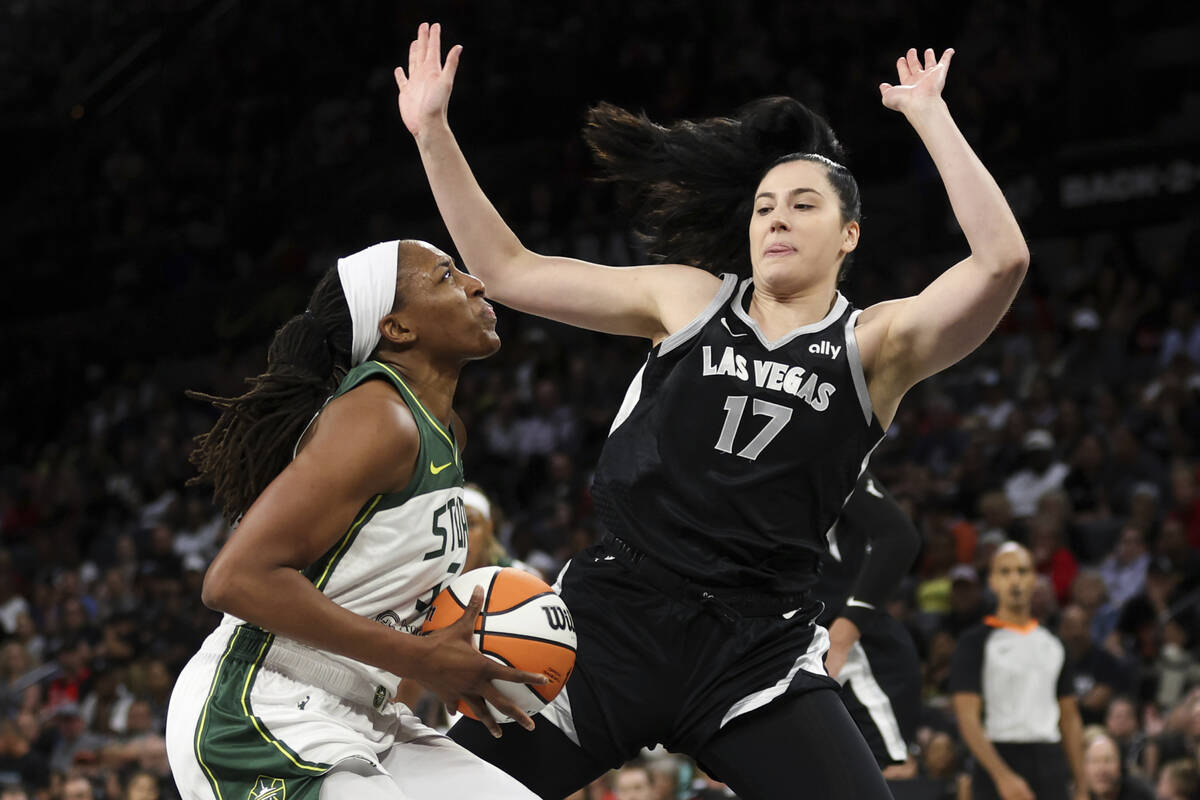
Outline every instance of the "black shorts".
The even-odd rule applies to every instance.
[[[823,658],[829,642],[826,631],[813,623],[819,607],[803,609],[787,618],[778,613],[768,616],[722,615],[721,610],[694,599],[665,594],[623,564],[601,544],[576,555],[561,577],[561,594],[573,615],[579,639],[577,665],[565,689],[570,708],[570,725],[584,750],[615,767],[632,758],[644,747],[661,743],[670,750],[694,753],[732,720],[786,695],[839,687],[824,671]]]
[[[452,739],[519,780],[543,798],[562,798],[656,743],[693,756],[706,772],[722,780],[745,800],[772,800],[794,794],[798,773],[812,796],[832,800],[881,800],[890,796],[870,750],[837,694],[839,687],[823,670],[829,634],[814,622],[821,605],[795,597],[765,597],[745,592],[716,596],[645,562],[629,563],[628,554],[612,544],[595,546],[576,556],[561,577],[561,593],[572,613],[578,637],[577,665],[563,692],[537,716],[533,733],[511,725],[500,739],[493,738],[480,723],[464,718],[449,732]],[[802,606],[795,614],[783,608],[799,599]]]
[[[920,659],[910,633],[899,621],[881,611],[859,616],[861,639],[851,651],[839,676],[839,682],[843,682],[842,699],[880,765],[903,763],[908,757],[908,744],[913,740],[920,713],[921,673]]]
[[[995,742],[993,747],[1010,768],[1024,779],[1038,800],[1067,800],[1069,796],[1068,788],[1070,774],[1061,743],[1019,743]],[[972,800],[1000,800],[995,786],[987,772],[976,763],[972,772]]]

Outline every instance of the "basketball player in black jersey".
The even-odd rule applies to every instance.
[[[829,636],[815,621],[820,606],[810,596],[830,529],[908,388],[970,353],[987,337],[1011,302],[1027,269],[1028,253],[1020,229],[997,185],[959,132],[941,96],[952,54],[910,51],[897,62],[899,85],[880,84],[883,105],[906,115],[938,168],[971,252],[919,294],[857,310],[836,289],[839,272],[860,238],[858,189],[827,123],[794,100],[777,98],[755,104],[738,117],[665,128],[608,105],[592,110],[586,137],[610,176],[632,187],[656,265],[614,269],[527,251],[483,195],[450,131],[446,111],[461,48],[452,48],[442,66],[439,28],[422,25],[410,50],[408,72],[396,69],[401,117],[414,137],[440,212],[466,264],[488,283],[490,297],[513,308],[590,329],[650,339],[648,360],[633,378],[596,469],[593,489],[606,540],[576,557],[559,577],[562,595],[573,613],[580,642],[575,673],[532,734],[507,735],[494,742],[481,725],[457,725],[452,736],[546,797],[561,797],[656,741],[690,755],[743,798],[885,798],[890,792],[822,664]]]
[[[822,557],[821,577],[811,594],[825,606],[816,622],[829,630],[830,648],[825,661],[826,671],[842,685],[841,697],[882,768],[905,763],[920,713],[921,671],[920,659],[909,631],[884,608],[915,560],[921,545],[920,533],[889,492],[867,471],[862,475],[829,536],[829,547]]]

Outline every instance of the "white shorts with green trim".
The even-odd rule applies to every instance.
[[[395,798],[493,797],[526,800],[535,797],[514,780],[425,725],[402,704],[374,701],[375,687],[350,687],[340,681],[307,682],[293,668],[287,676],[273,667],[269,654],[272,636],[250,626],[219,625],[181,672],[172,694],[167,723],[167,746],[172,772],[184,800],[320,800],[325,777],[332,771],[389,777],[395,785]]]

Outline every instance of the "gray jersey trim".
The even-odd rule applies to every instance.
[[[858,397],[863,410],[866,424],[870,425],[873,415],[873,405],[868,391],[855,331],[856,321],[863,310],[855,310],[848,318],[845,328],[845,342],[847,359]]]
[[[714,297],[702,312],[684,327],[669,335],[660,342],[658,355],[661,357],[682,344],[698,332],[707,323],[732,295],[737,283],[737,276],[732,274],[724,274],[722,285]]]
[[[744,302],[745,295],[752,283],[752,278],[747,278],[742,283],[736,300],[733,304],[733,310],[736,316],[751,328],[763,346],[768,350],[774,350],[786,344],[799,335],[819,332],[833,323],[842,315],[849,304],[847,300],[840,292],[836,292],[836,298],[829,312],[819,321],[793,329],[782,337],[774,341],[769,341],[758,325],[749,315],[745,309]]]

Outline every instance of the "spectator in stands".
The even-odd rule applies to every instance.
[[[1196,800],[1200,795],[1200,773],[1195,759],[1180,759],[1166,764],[1162,770],[1161,776],[1156,787],[1156,794],[1157,800]]]
[[[54,715],[56,727],[52,733],[52,744],[49,757],[49,767],[62,773],[70,770],[81,756],[94,759],[108,743],[107,738],[87,730],[78,705],[72,701],[61,703],[56,709]]]
[[[1089,800],[1155,800],[1153,791],[1138,779],[1124,774],[1117,744],[1102,728],[1095,727],[1086,729],[1084,739],[1084,774]]]
[[[123,800],[158,800],[161,796],[161,785],[159,779],[154,773],[143,770],[137,770],[129,776],[123,796]]]
[[[978,624],[985,612],[984,597],[978,574],[973,566],[966,564],[958,564],[951,569],[949,575],[951,581],[950,598],[950,610],[942,622],[942,629],[955,638],[965,630]]]
[[[1065,607],[1060,616],[1058,634],[1067,648],[1067,662],[1074,678],[1074,690],[1078,700],[1081,715],[1085,724],[1100,724],[1114,696],[1128,692],[1134,688],[1132,678],[1127,668],[1110,653],[1096,645],[1089,636],[1090,622],[1086,611],[1079,605],[1073,604]]]
[[[1061,489],[1069,469],[1063,462],[1056,460],[1054,451],[1055,443],[1052,434],[1047,430],[1039,428],[1027,432],[1022,441],[1024,467],[1011,475],[1003,487],[1016,517],[1029,518],[1035,513],[1038,501],[1044,493]]]
[[[614,782],[616,800],[655,800],[652,774],[645,764],[640,762],[629,762],[616,771]]]
[[[1122,531],[1112,552],[1102,563],[1100,570],[1108,591],[1109,602],[1118,607],[1122,606],[1131,598],[1143,591],[1145,585],[1147,568],[1151,559],[1147,550],[1143,531],[1133,526],[1126,526]]]
[[[1048,577],[1053,587],[1057,603],[1065,603],[1069,597],[1071,585],[1079,569],[1078,562],[1064,543],[1063,528],[1065,518],[1057,514],[1038,511],[1030,522],[1030,547],[1038,572]],[[1043,494],[1043,501],[1059,492]]]
[[[49,767],[43,755],[33,748],[33,743],[21,730],[19,725],[11,718],[0,719],[0,786],[16,785],[35,790],[46,786],[49,782]]]
[[[1104,721],[1104,728],[1111,738],[1116,742],[1121,753],[1121,760],[1127,770],[1139,767],[1146,744],[1146,737],[1139,724],[1137,703],[1129,696],[1117,696],[1109,704]]]
[[[94,789],[90,780],[83,774],[76,773],[69,776],[64,780],[62,788],[62,800],[94,800],[95,796]]]

